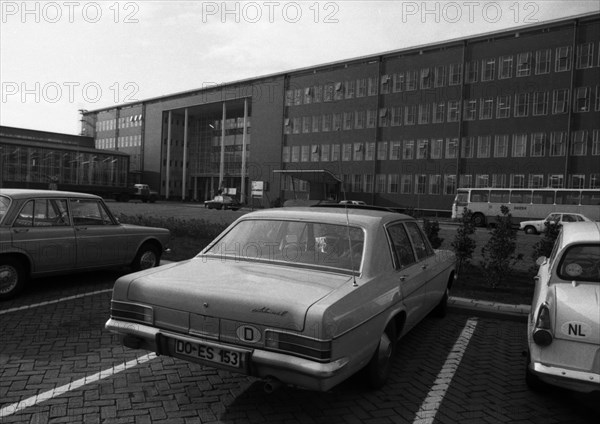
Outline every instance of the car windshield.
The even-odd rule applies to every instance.
[[[206,251],[204,255],[215,256],[225,259],[257,261],[281,264],[294,264],[333,268],[351,271],[359,271],[363,256],[364,232],[361,228],[315,222],[256,219],[250,219],[241,221]]]
[[[570,281],[574,280],[579,281],[600,282],[600,244],[582,244],[569,247],[563,256],[558,268],[558,275],[561,279]]]
[[[10,203],[10,199],[8,197],[4,196],[0,196],[0,224],[1,224],[7,212]]]

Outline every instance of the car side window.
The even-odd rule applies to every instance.
[[[412,246],[404,225],[400,224],[396,224],[387,228],[393,251],[392,253],[399,268],[405,267],[415,263],[416,262]]]
[[[71,199],[71,206],[73,221],[75,225],[109,225],[114,224],[101,202],[93,199]]]
[[[410,236],[412,240],[418,260],[422,260],[434,254],[433,250],[423,234],[417,223],[413,222],[407,222],[406,227]]]
[[[23,206],[16,219],[13,225],[17,227],[39,227],[62,226],[69,225],[66,200],[62,199],[37,199],[29,201]]]

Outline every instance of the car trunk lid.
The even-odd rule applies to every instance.
[[[128,289],[128,299],[135,302],[217,318],[249,323],[266,324],[279,328],[302,331],[307,310],[314,304],[350,279],[348,275],[332,273],[298,267],[239,261],[224,261],[202,257],[198,257],[162,271],[158,269],[154,272],[143,276],[132,281]]]
[[[559,339],[571,340],[575,340],[586,343],[600,344],[600,284],[596,283],[578,282],[570,284],[563,283],[555,285],[555,293],[557,306],[556,311],[555,337]]]

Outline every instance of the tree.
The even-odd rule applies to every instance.
[[[542,256],[549,257],[551,253],[556,240],[559,234],[561,226],[553,221],[544,221],[545,228],[543,233],[543,237],[533,246],[532,258],[535,262],[538,258]]]
[[[473,212],[465,207],[463,210],[461,221],[456,233],[454,240],[451,244],[457,259],[457,271],[459,276],[463,268],[469,265],[476,247],[476,241],[470,237],[476,231],[472,219]]]
[[[437,220],[429,220],[425,218],[423,220],[423,229],[427,237],[431,244],[434,249],[438,249],[441,245],[444,239],[439,238],[438,234],[440,230],[439,223]]]
[[[522,258],[522,255],[516,255],[516,230],[512,224],[512,216],[508,207],[503,205],[501,207],[501,215],[497,216],[496,221],[496,225],[490,233],[490,238],[486,244],[482,249],[483,260],[481,264],[485,272],[485,278],[492,288],[496,288],[509,273],[513,264]]]

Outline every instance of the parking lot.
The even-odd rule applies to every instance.
[[[111,422],[284,423],[479,423],[483,422],[562,423],[587,423],[600,414],[599,397],[557,390],[544,394],[532,393],[524,383],[525,322],[521,321],[475,316],[454,311],[444,319],[428,318],[401,341],[391,380],[382,390],[369,391],[356,376],[325,394],[283,387],[272,394],[264,393],[262,382],[249,377],[211,369],[170,358],[158,357],[148,352],[125,349],[103,326],[108,317],[112,283],[123,271],[109,271],[37,280],[20,298],[0,304],[0,422]]]

